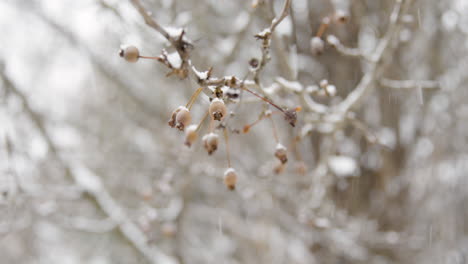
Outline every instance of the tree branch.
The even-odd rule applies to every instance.
[[[368,71],[362,78],[358,85],[341,103],[336,106],[334,110],[343,115],[353,108],[357,107],[360,102],[371,89],[374,82],[382,72],[385,65],[384,58],[387,53],[391,50],[390,45],[399,30],[399,24],[400,18],[409,6],[412,0],[396,0],[394,8],[390,16],[390,19],[387,31],[379,43],[375,51],[371,56],[371,60]],[[402,8],[403,2],[405,2],[404,8]]]
[[[143,255],[152,263],[177,263],[173,258],[164,254],[161,250],[154,246],[151,247],[147,245],[146,238],[144,234],[131,220],[125,213],[123,208],[115,201],[101,182],[100,177],[92,173],[87,169],[79,165],[68,162],[62,157],[58,149],[47,131],[43,122],[39,115],[31,107],[28,99],[24,93],[16,87],[14,83],[7,76],[4,71],[0,71],[0,76],[4,81],[6,89],[19,98],[23,105],[26,114],[33,123],[41,136],[46,143],[52,155],[64,171],[66,175],[72,179],[75,183],[81,187],[88,193],[91,200],[93,201],[117,224],[120,231],[129,242]]]

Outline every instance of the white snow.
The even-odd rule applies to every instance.
[[[341,177],[346,177],[355,176],[357,173],[359,168],[357,163],[353,158],[346,156],[330,156],[328,160],[328,165],[330,169],[336,176]]]
[[[172,66],[173,67],[178,69],[180,68],[182,64],[182,60],[177,52],[174,52],[167,55],[167,59]]]

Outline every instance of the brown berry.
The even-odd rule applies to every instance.
[[[203,136],[202,140],[204,144],[204,146],[210,156],[215,150],[216,152],[218,145],[218,135],[214,133],[210,133]]]
[[[230,190],[235,190],[236,185],[237,181],[237,175],[236,171],[232,168],[228,168],[224,173],[224,183],[226,187]]]
[[[283,165],[284,164],[288,161],[287,155],[287,151],[286,147],[279,143],[278,143],[276,147],[275,153],[275,157],[279,159]]]
[[[218,98],[216,98],[212,100],[209,107],[209,111],[210,115],[213,119],[218,121],[222,121],[226,115],[227,113],[227,109],[224,103],[224,101]]]
[[[139,49],[134,46],[125,46],[127,47],[122,47],[119,51],[119,55],[127,61],[133,63],[137,62],[139,58]]]
[[[197,131],[197,125],[189,125],[185,130],[185,145],[189,147],[195,142],[198,136]]]
[[[168,125],[173,128],[175,127],[176,123],[176,118],[177,114],[183,107],[184,106],[179,106],[177,109],[172,112],[171,117],[168,122]]]
[[[190,124],[191,120],[191,115],[189,110],[185,107],[181,107],[177,114],[176,115],[176,128],[177,128],[182,131],[184,131],[185,127],[186,127]]]

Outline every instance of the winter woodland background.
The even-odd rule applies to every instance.
[[[454,0],[292,0],[288,15],[276,28],[271,39],[271,59],[259,75],[260,87],[251,88],[285,107],[302,106],[294,129],[279,115],[272,115],[280,140],[289,150],[289,160],[282,173],[276,175],[275,142],[270,121],[262,121],[248,133],[230,134],[232,164],[239,176],[236,191],[227,191],[222,179],[226,164],[225,146],[222,140],[215,155],[208,156],[200,141],[188,149],[183,143],[184,134],[166,125],[174,108],[185,104],[197,86],[193,76],[182,80],[176,76],[167,77],[168,68],[157,61],[141,60],[132,65],[118,56],[120,44],[134,44],[143,55],[158,56],[163,48],[173,51],[161,34],[146,25],[130,1],[104,0],[2,0],[0,6],[0,263],[92,263],[405,263],[468,263],[468,0]],[[233,75],[241,79],[249,72],[249,59],[261,57],[261,41],[255,38],[282,10],[284,0],[142,0],[143,5],[161,25],[185,29],[194,46],[190,53],[192,63],[205,72],[212,65],[215,78]],[[333,35],[350,50],[338,50],[327,43],[321,56],[312,55],[309,41],[316,33],[323,18],[336,10],[348,12],[349,18],[345,24],[332,23],[324,34],[324,40]],[[244,92],[242,102],[227,106],[236,113],[229,121],[230,128],[239,129],[255,120],[267,105]],[[332,114],[359,86],[366,90],[344,116]],[[202,94],[192,109],[193,120],[198,122],[208,107],[208,97]],[[336,87],[336,95],[330,96],[312,92],[324,78]],[[387,42],[379,58],[379,45],[388,37]],[[401,7],[391,20],[394,5]],[[299,136],[298,144],[290,144]]]

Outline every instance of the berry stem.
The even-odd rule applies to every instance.
[[[257,93],[250,90],[244,86],[242,84],[241,89],[242,89],[248,92],[264,101],[276,108],[280,111],[285,114],[285,110],[280,107],[268,99],[258,94]]]
[[[202,119],[198,125],[196,129],[196,132],[198,132],[201,127],[203,123],[206,119],[209,114],[209,112],[207,111]]]
[[[327,29],[329,25],[329,19],[330,18],[326,17],[322,20],[322,23],[321,23],[316,35],[318,37],[322,37],[322,36],[325,32]]]
[[[199,87],[192,95],[188,102],[187,101],[186,107],[190,110],[194,103],[197,98],[203,89],[202,87]]]
[[[162,58],[157,57],[147,56],[140,56],[142,55],[138,56],[139,58],[148,59],[158,60],[158,61]]]

